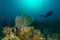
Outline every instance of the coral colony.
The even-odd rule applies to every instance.
[[[33,18],[30,16],[26,14],[22,14],[21,16],[17,16],[15,20],[15,25],[16,26],[12,27],[7,26],[3,28],[3,34],[6,36],[1,40],[46,40],[46,38],[44,34],[40,32],[42,31],[39,30],[34,28],[34,26],[28,26],[33,22]],[[55,35],[57,34],[52,34],[56,36],[49,37],[51,36],[49,35],[47,36],[47,40],[59,40],[57,38],[59,37]]]

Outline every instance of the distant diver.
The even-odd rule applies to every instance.
[[[53,11],[49,11],[46,15],[41,15],[39,16],[47,17],[51,16],[53,13]]]

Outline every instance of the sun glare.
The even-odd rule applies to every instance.
[[[41,6],[43,2],[43,0],[22,0],[23,3],[22,3],[24,7],[31,8],[38,8],[40,4]]]

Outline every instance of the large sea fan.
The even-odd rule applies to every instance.
[[[33,18],[30,16],[24,13],[23,15],[19,16],[16,17],[15,22],[15,26],[19,28],[21,28],[29,25],[33,22]]]

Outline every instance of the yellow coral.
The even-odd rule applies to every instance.
[[[1,40],[21,40],[21,39],[12,33],[8,34]]]
[[[7,26],[8,27],[4,27],[3,32],[5,34],[10,33],[12,30],[12,28]]]
[[[21,29],[26,32],[27,32],[31,30],[32,29],[34,29],[34,27],[29,27],[25,26],[25,27]]]
[[[19,37],[15,37],[14,40],[21,40]]]
[[[36,30],[35,28],[34,33],[34,35],[40,36],[41,34],[40,30]]]

